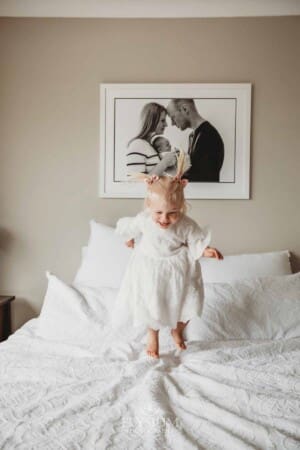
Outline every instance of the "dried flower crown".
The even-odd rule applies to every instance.
[[[171,183],[178,183],[184,188],[188,184],[188,180],[182,177],[183,175],[191,166],[186,154],[183,150],[180,150],[178,156],[176,153],[177,163],[177,171],[175,176],[168,175],[168,178],[170,178]],[[151,174],[139,173],[133,173],[128,175],[128,179],[139,181],[144,181],[148,186],[152,185],[160,180],[160,176],[155,174],[149,175]]]

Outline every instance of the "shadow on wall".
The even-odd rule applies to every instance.
[[[14,301],[12,303],[12,332],[16,331],[18,329],[24,324],[31,319],[38,317],[39,314],[32,308],[27,299],[18,297],[16,297]]]
[[[18,297],[16,297],[11,306],[12,324],[12,332],[21,327],[25,323],[29,320],[39,315],[31,306],[27,299]],[[16,240],[12,233],[4,228],[0,226],[0,268],[1,266],[0,275],[0,293],[6,294],[10,295],[10,294],[14,295],[14,292],[3,292],[2,288],[6,283],[4,282],[5,278],[5,256],[8,255],[12,248],[12,247],[16,245]],[[20,245],[20,242],[17,243]]]
[[[12,240],[13,240],[12,233],[2,227],[0,227],[0,251],[7,252],[5,251],[9,250]]]
[[[297,255],[291,252],[291,262],[292,272],[295,273],[300,271],[300,255]]]
[[[0,293],[6,294],[3,290],[3,286],[5,286],[5,268],[6,266],[4,260],[5,255],[8,254],[12,246],[13,241],[14,239],[12,233],[2,227],[0,227],[0,269],[1,267],[0,274]],[[6,293],[9,294],[11,293]]]

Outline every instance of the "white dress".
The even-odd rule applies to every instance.
[[[116,328],[123,325],[144,326],[159,329],[165,326],[176,328],[178,321],[186,322],[195,316],[200,316],[202,312],[204,295],[200,264],[199,259],[210,240],[210,232],[201,228],[194,220],[183,214],[177,222],[166,229],[162,229],[152,220],[149,210],[145,210],[134,217],[127,217],[120,219],[117,223],[116,232],[122,235],[126,241],[141,236],[140,242],[136,244],[125,272],[112,314],[112,326]]]

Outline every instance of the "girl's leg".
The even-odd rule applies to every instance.
[[[189,321],[185,322],[177,322],[177,326],[176,328],[171,330],[171,333],[175,343],[178,349],[179,348],[181,350],[186,349],[186,346],[184,342],[183,336],[182,334],[185,327],[188,323]]]
[[[159,337],[159,330],[155,330],[151,328],[148,328],[148,333],[147,346],[146,351],[148,355],[155,358],[159,358],[159,340],[158,335]]]

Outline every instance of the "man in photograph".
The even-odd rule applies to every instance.
[[[222,138],[216,128],[199,114],[193,99],[172,99],[167,106],[167,111],[174,125],[182,131],[188,128],[192,128],[193,130],[189,137],[189,147],[188,152],[191,159],[191,167],[183,176],[192,182],[220,182],[220,171],[222,167],[224,159],[224,144]]]

